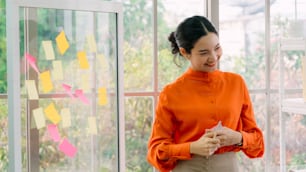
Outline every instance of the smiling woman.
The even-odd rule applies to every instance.
[[[239,171],[238,161],[235,152],[241,151],[250,158],[255,158],[262,157],[264,152],[264,144],[263,135],[256,122],[248,90],[243,79],[240,75],[228,72],[223,72],[217,69],[217,63],[221,56],[222,52],[219,42],[218,33],[212,23],[204,17],[200,16],[194,16],[186,19],[180,23],[175,31],[170,34],[169,39],[170,40],[173,54],[182,56],[189,61],[190,67],[179,77],[173,82],[169,84],[161,91],[155,114],[155,118],[152,128],[151,135],[148,142],[148,151],[147,158],[150,163],[162,172],[183,172],[187,171],[192,172],[222,172],[226,171],[231,172],[235,172]],[[219,124],[218,130],[212,129]]]

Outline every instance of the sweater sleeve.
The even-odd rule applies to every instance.
[[[167,96],[165,94],[161,93],[159,97],[159,101],[156,109],[156,113],[154,121],[152,128],[152,132],[148,144],[148,150],[147,159],[149,163],[162,172],[166,172],[172,170],[175,166],[178,159],[191,159],[190,150],[190,143],[186,143],[176,144],[174,142],[174,138],[176,125],[175,124],[175,120],[172,113],[168,108],[167,104],[168,104]]]
[[[256,120],[254,116],[254,113],[250,97],[245,83],[243,82],[244,99],[241,114],[241,119],[242,129],[240,132],[242,133],[243,141],[242,150],[249,158],[253,158],[262,157],[264,153],[264,141],[262,132],[258,127],[256,123]]]

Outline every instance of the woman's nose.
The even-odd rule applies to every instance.
[[[208,62],[213,62],[217,60],[218,59],[218,55],[214,52],[212,52],[209,57],[208,60]]]

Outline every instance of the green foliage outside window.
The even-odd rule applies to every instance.
[[[0,94],[2,93],[6,93],[7,89],[7,85],[6,68],[6,27],[5,22],[6,24],[5,6],[5,0],[0,0],[0,24],[1,22],[0,29]]]

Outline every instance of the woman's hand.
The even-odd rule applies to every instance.
[[[238,144],[242,142],[242,134],[239,132],[226,127],[224,127],[220,130],[216,131],[217,136],[215,137],[220,140],[220,146],[228,146]]]
[[[220,141],[217,137],[216,139],[216,133],[214,132],[209,132],[207,133],[206,133],[200,138],[196,141],[192,142],[190,146],[190,153],[199,155],[208,157],[209,156],[214,153],[214,151],[218,149],[220,146]]]

